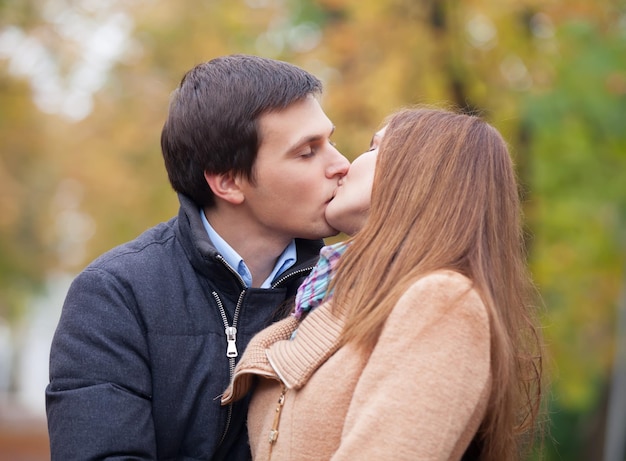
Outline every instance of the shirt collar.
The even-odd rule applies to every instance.
[[[248,288],[252,285],[252,276],[243,259],[215,230],[208,221],[202,209],[200,209],[200,214],[203,225],[208,234],[209,238],[218,252],[232,268],[236,270]],[[297,255],[295,240],[292,240],[279,257],[272,271],[267,279],[262,283],[261,288],[270,288],[273,280],[296,263]]]

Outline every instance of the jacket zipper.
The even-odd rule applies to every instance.
[[[232,381],[235,368],[235,360],[238,355],[238,351],[236,345],[237,326],[241,304],[246,291],[244,289],[240,294],[233,317],[233,321],[232,325],[229,325],[228,319],[222,302],[217,292],[212,291],[212,294],[218,306],[224,325],[227,343],[226,356],[229,361],[229,380]],[[231,423],[232,417],[233,406],[232,404],[228,406],[226,424],[218,446],[221,445],[227,434]]]
[[[227,344],[226,356],[229,360],[229,371],[230,381],[232,381],[236,365],[235,360],[238,355],[238,351],[236,347],[237,324],[241,305],[247,286],[239,273],[233,269],[223,257],[218,254],[215,259],[220,260],[223,264],[237,279],[243,289],[238,300],[233,318],[233,324],[229,325],[225,310],[217,292],[212,291],[212,294],[218,306],[224,325]],[[314,266],[310,266],[305,268],[299,269],[282,276],[275,282],[271,284],[271,288],[275,288],[287,280],[299,274],[310,272]],[[228,409],[226,424],[218,446],[222,444],[229,430],[232,419],[233,404],[229,404]],[[282,394],[282,398],[284,399],[285,388]]]
[[[289,273],[282,276],[275,282],[271,285],[271,288],[275,288],[282,283],[287,280],[297,275],[310,272],[313,268],[315,266],[310,266],[305,268],[299,269]]]

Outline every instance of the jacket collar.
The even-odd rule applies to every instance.
[[[178,215],[178,225],[176,231],[183,246],[188,258],[195,269],[223,286],[227,286],[233,283],[237,284],[233,288],[237,290],[241,289],[239,279],[229,270],[223,270],[228,267],[224,262],[218,259],[218,252],[212,244],[201,220],[198,205],[188,197],[179,193],[180,208]],[[324,244],[323,240],[312,240],[296,239],[297,262],[294,266],[279,277],[287,282],[300,279],[302,275],[308,273],[317,260],[319,251]]]

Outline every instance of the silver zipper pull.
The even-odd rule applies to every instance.
[[[237,329],[234,327],[226,327],[225,332],[227,339],[227,357],[237,357],[238,353],[236,345],[236,337]]]

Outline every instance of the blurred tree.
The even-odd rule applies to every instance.
[[[546,330],[554,363],[554,399],[552,411],[556,420],[577,427],[579,437],[568,438],[568,444],[560,444],[558,451],[564,459],[574,459],[590,447],[584,445],[591,436],[583,421],[589,419],[603,406],[609,373],[612,366],[616,312],[626,259],[626,137],[624,117],[626,113],[626,31],[608,21],[604,29],[587,21],[570,22],[559,31],[560,53],[555,58],[554,84],[549,90],[532,96],[525,104],[524,115],[529,131],[532,160],[531,187],[533,195],[529,213],[536,237],[533,243],[533,270],[547,305]],[[597,453],[588,453],[588,459],[600,459]]]
[[[14,322],[19,319],[24,306],[25,296],[42,287],[44,280],[50,272],[60,270],[75,271],[94,253],[87,250],[87,245],[99,224],[84,207],[84,199],[93,189],[83,181],[86,164],[81,157],[92,150],[92,143],[97,140],[83,135],[97,128],[97,124],[83,132],[80,122],[93,110],[93,95],[101,88],[118,53],[123,47],[118,41],[129,29],[123,11],[99,7],[91,2],[67,2],[48,0],[42,2],[0,2],[0,140],[2,147],[0,154],[0,173],[2,197],[0,201],[0,315]],[[123,195],[109,194],[110,201],[126,203]],[[99,171],[116,178],[115,167]],[[114,141],[110,146],[114,158],[120,158]],[[89,120],[82,127],[91,125]]]
[[[40,150],[43,141],[38,135],[42,128],[37,111],[31,102],[27,86],[23,83],[0,75],[0,148],[0,317],[6,317],[10,320],[14,320],[23,308],[24,294],[33,289],[41,278],[42,274],[36,261],[45,253],[39,214],[41,210],[35,197],[45,191],[49,179],[46,173],[48,166],[43,163],[37,154]]]

